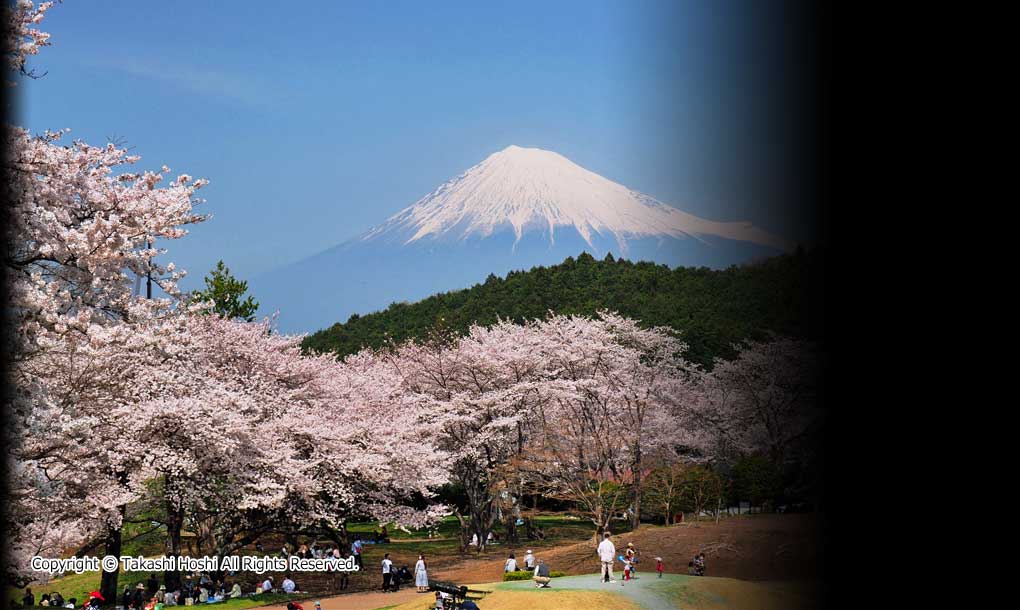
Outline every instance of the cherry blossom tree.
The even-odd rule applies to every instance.
[[[421,415],[419,424],[438,440],[438,444],[450,455],[450,470],[454,479],[464,488],[468,502],[468,517],[462,520],[462,541],[465,548],[472,535],[477,536],[479,550],[483,550],[498,512],[495,502],[497,490],[505,480],[498,475],[524,449],[529,423],[537,393],[531,383],[536,379],[542,364],[532,350],[539,340],[529,327],[501,322],[489,328],[474,326],[464,338],[438,336],[425,343],[408,343],[400,347],[389,359],[402,376],[407,400],[415,404]]]
[[[15,358],[10,380],[15,391],[15,425],[9,430],[8,461],[15,475],[10,540],[20,559],[40,549],[55,553],[82,544],[119,555],[121,526],[140,505],[157,501],[166,513],[169,553],[180,553],[179,530],[186,519],[209,519],[217,525],[220,549],[234,549],[254,533],[316,522],[336,525],[353,515],[367,514],[410,524],[425,523],[442,513],[442,506],[415,511],[402,504],[411,495],[430,497],[434,486],[446,480],[442,454],[420,435],[414,405],[402,407],[398,376],[391,365],[367,353],[338,364],[333,358],[302,356],[298,338],[275,335],[266,324],[246,324],[199,316],[176,300],[181,271],[155,261],[165,250],[152,246],[185,236],[186,226],[207,219],[193,211],[203,181],[183,174],[165,183],[169,169],[135,173],[127,169],[139,159],[114,145],[95,147],[79,141],[61,146],[62,131],[34,136],[19,127],[5,129],[8,217],[14,238],[5,251],[5,284],[15,331],[6,339]],[[14,38],[7,39],[10,66],[25,72],[25,59],[47,44],[49,37],[35,28],[50,5],[21,2],[10,13]],[[132,294],[132,276],[150,276],[169,298],[146,300]],[[114,600],[117,575],[104,572],[101,591]]]
[[[437,337],[429,342],[400,345],[390,358],[404,377],[410,400],[420,403],[423,420],[453,457],[452,475],[466,489],[469,517],[463,522],[465,540],[476,534],[481,548],[500,508],[512,511],[525,487],[573,501],[589,513],[598,528],[604,529],[616,510],[628,505],[643,470],[643,451],[691,441],[680,428],[678,413],[694,405],[701,372],[681,358],[684,346],[666,329],[641,329],[636,322],[605,312],[595,319],[559,315],[518,325],[503,321],[489,328],[473,327],[465,338]]]
[[[739,346],[737,357],[730,361],[719,360],[706,380],[704,408],[701,412],[706,429],[711,429],[720,446],[718,450],[729,453],[764,453],[777,465],[782,465],[805,439],[809,438],[821,419],[818,382],[823,364],[819,350],[812,343],[776,336],[765,342],[751,341]]]
[[[42,21],[46,13],[52,6],[54,2],[43,2],[36,6],[31,0],[18,0],[13,5],[4,7],[8,32],[5,38],[5,52],[9,69],[31,77],[35,74],[26,68],[26,61],[30,56],[38,54],[40,48],[50,45],[49,41],[50,35],[34,27]]]

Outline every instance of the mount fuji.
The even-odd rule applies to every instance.
[[[511,146],[490,156],[366,233],[298,262],[251,279],[252,292],[261,303],[260,316],[278,311],[281,332],[309,332],[345,320],[349,315],[373,312],[395,302],[420,299],[438,292],[464,288],[484,280],[489,275],[557,263],[586,251],[600,258],[610,252],[619,257],[676,265],[723,267],[789,250],[792,244],[747,222],[718,222],[697,217],[600,176],[551,151]]]

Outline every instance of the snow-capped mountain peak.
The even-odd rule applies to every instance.
[[[463,240],[476,237],[483,238],[503,230],[512,230],[518,242],[527,231],[541,231],[554,244],[557,231],[574,229],[591,246],[594,234],[614,239],[625,253],[628,238],[715,236],[762,245],[781,250],[790,249],[787,242],[746,222],[716,222],[692,215],[591,172],[555,152],[513,145],[493,154],[364,235],[362,241],[386,235],[397,237],[405,244],[426,240]]]

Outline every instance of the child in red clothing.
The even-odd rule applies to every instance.
[[[656,569],[658,573],[658,577],[661,578],[663,573],[664,566],[663,561],[661,557],[656,557]]]

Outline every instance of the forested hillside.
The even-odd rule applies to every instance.
[[[502,317],[519,321],[543,317],[549,312],[590,315],[605,308],[636,319],[648,326],[669,326],[679,330],[689,346],[688,358],[708,366],[715,357],[729,357],[732,343],[746,338],[759,337],[770,331],[808,339],[821,339],[823,321],[823,299],[824,251],[798,252],[776,257],[753,264],[721,270],[667,266],[615,258],[610,254],[600,261],[585,253],[550,267],[536,267],[528,271],[511,272],[503,279],[491,274],[484,283],[462,290],[438,294],[415,303],[395,303],[383,311],[351,318],[307,337],[303,344],[306,350],[348,355],[368,346],[378,347],[388,342],[423,337],[439,325],[462,333],[474,322],[487,325]]]

